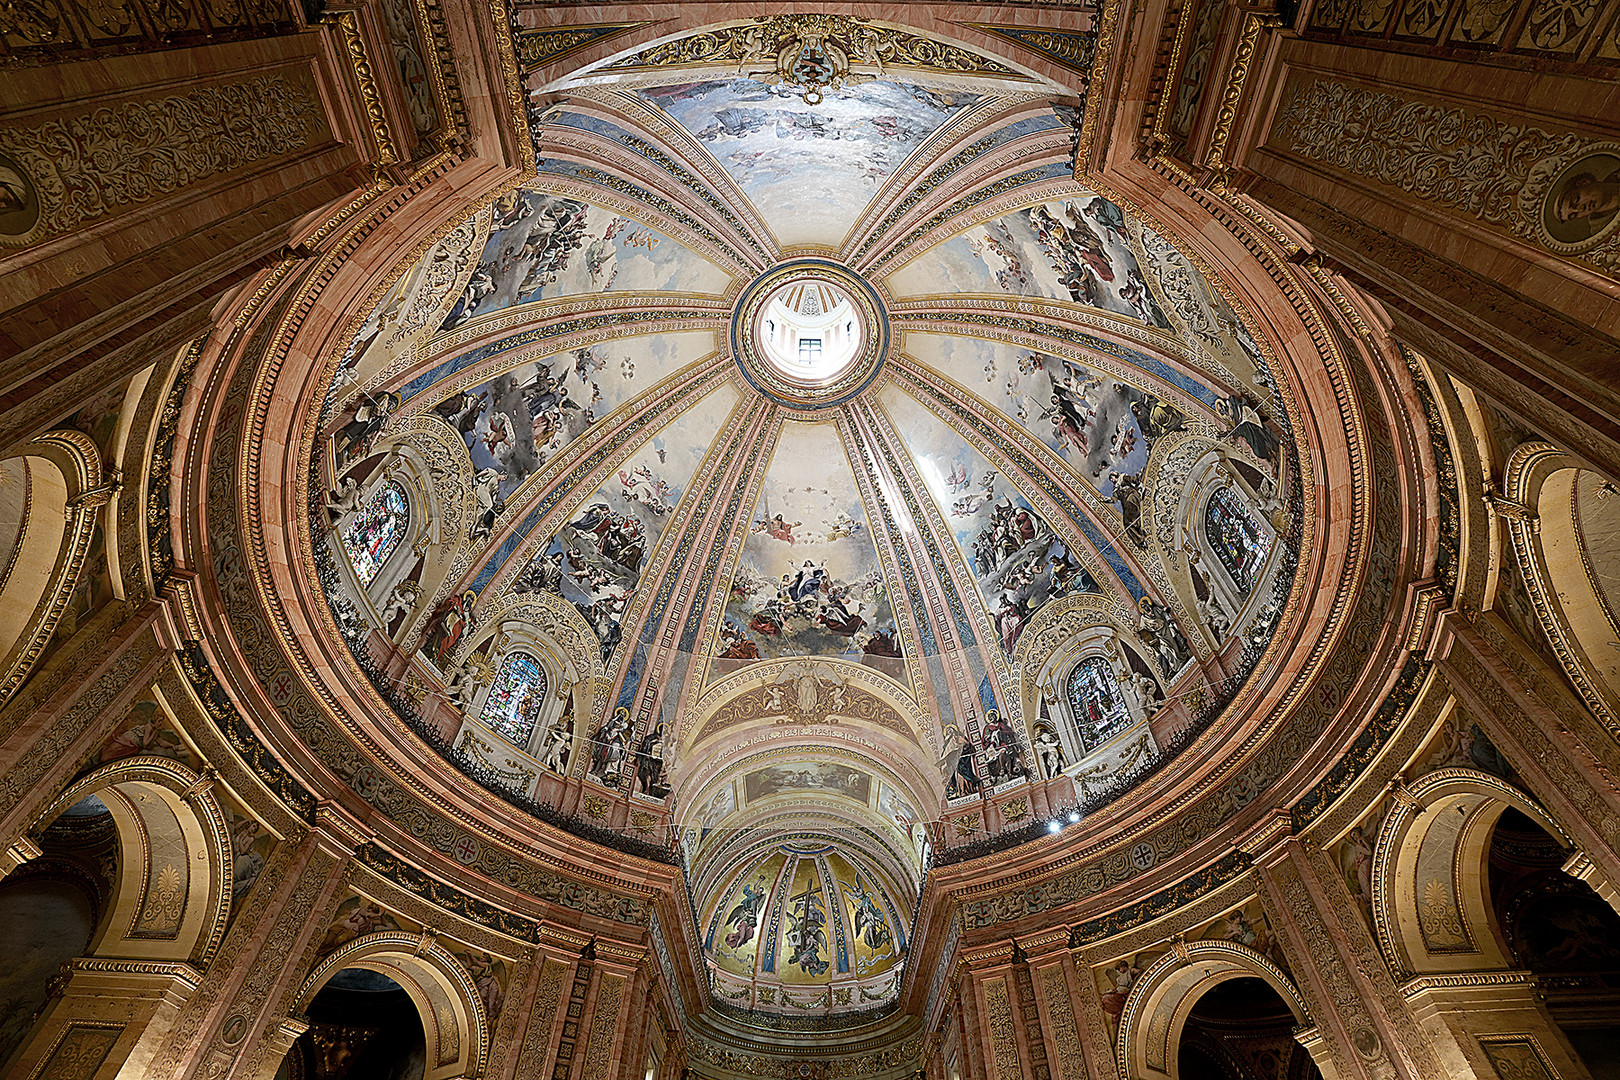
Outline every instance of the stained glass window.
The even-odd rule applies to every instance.
[[[342,542],[362,586],[369,586],[403,539],[409,523],[409,504],[404,491],[397,482],[389,481],[380,487],[358,510],[342,533]]]
[[[1072,671],[1067,686],[1068,701],[1085,749],[1090,750],[1130,725],[1131,719],[1111,663],[1101,656],[1092,656],[1081,660]]]
[[[1250,509],[1230,488],[1220,487],[1213,492],[1206,507],[1205,528],[1208,541],[1233,582],[1244,596],[1251,591],[1269,550],[1271,539],[1254,518]]]
[[[547,689],[546,675],[536,659],[528,653],[515,651],[508,654],[502,664],[499,674],[486,699],[482,719],[485,724],[518,746],[526,747],[533,733]]]

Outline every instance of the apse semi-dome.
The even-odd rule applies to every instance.
[[[1168,763],[1240,689],[1265,653],[1297,565],[1301,532],[1294,406],[1241,312],[1147,216],[1072,179],[1077,102],[1041,81],[951,45],[930,64],[897,62],[811,90],[776,72],[672,68],[653,55],[623,55],[533,103],[537,172],[438,236],[383,283],[375,308],[334,363],[312,460],[312,535],[335,625],[379,693],[448,759],[519,808],[684,866],[718,1004],[807,1018],[853,1014],[893,999],[921,874],[930,862],[1047,836],[1047,817],[1080,818]]]

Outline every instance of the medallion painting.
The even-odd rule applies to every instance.
[[[976,582],[1003,649],[1010,657],[1028,620],[1050,600],[1075,593],[1100,591],[1084,560],[992,465],[911,397],[890,386],[881,392],[881,401],[907,439],[907,443],[924,482],[957,541]]]
[[[666,528],[710,441],[738,401],[736,389],[726,383],[674,420],[617,468],[513,581],[513,592],[547,591],[559,594],[581,612],[596,634],[605,662],[622,637],[622,617],[640,581],[644,564]]]
[[[834,424],[789,424],[783,430],[734,575],[711,674],[724,674],[752,660],[805,655],[838,656],[894,673],[900,666],[895,627],[883,575],[856,485]]]
[[[790,85],[770,86],[746,78],[665,87],[645,94],[703,143],[749,197],[782,244],[838,244],[885,181],[897,171],[907,156],[957,113],[981,100],[978,95],[886,81],[869,82],[831,92],[820,105],[808,105]]]
[[[725,273],[689,249],[657,231],[609,211],[572,199],[523,188],[496,201],[491,230],[477,265],[445,319],[441,331],[450,331],[477,317],[525,303],[562,296],[618,290],[722,293],[730,280]]]
[[[703,356],[712,348],[713,336],[699,332],[622,340],[585,347],[524,364],[440,400],[432,410],[460,433],[471,458],[483,511],[505,500],[557,453],[585,432],[593,423],[661,379]]]
[[[1116,314],[1165,330],[1172,328],[1159,301],[1146,281],[1121,208],[1101,196],[1083,193],[1074,197],[1036,205],[981,225],[935,247],[890,277],[897,295],[927,295],[955,292],[1029,295],[1069,301]]]

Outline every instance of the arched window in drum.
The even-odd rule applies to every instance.
[[[1212,493],[1206,507],[1205,524],[1206,539],[1240,593],[1246,596],[1252,591],[1256,579],[1269,551],[1270,537],[1255,519],[1251,510],[1229,487],[1220,487]]]
[[[482,722],[519,747],[527,747],[539,716],[548,685],[545,672],[535,657],[525,652],[513,651],[505,657],[496,680],[485,700]]]
[[[1067,700],[1084,748],[1087,752],[1130,725],[1131,718],[1112,666],[1103,656],[1091,656],[1081,660],[1072,671],[1067,682]]]
[[[410,517],[409,502],[403,489],[396,481],[389,481],[380,487],[355,514],[341,535],[343,546],[362,586],[369,586],[397,548],[408,529]]]

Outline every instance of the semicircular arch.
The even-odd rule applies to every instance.
[[[1303,1026],[1312,1022],[1305,1000],[1286,973],[1268,958],[1251,947],[1228,941],[1201,941],[1189,943],[1179,942],[1138,978],[1121,1012],[1115,1057],[1121,1076],[1133,1080],[1179,1080],[1179,1045],[1188,1017],[1199,998],[1221,982],[1253,976],[1267,982]]]

